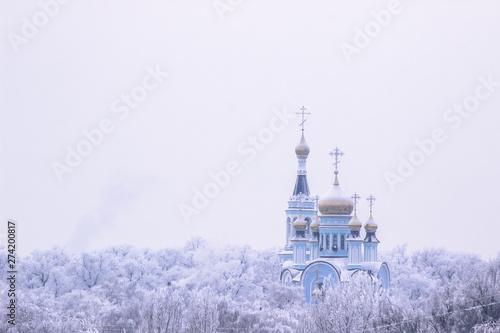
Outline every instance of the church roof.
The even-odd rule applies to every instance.
[[[301,193],[306,197],[310,196],[310,193],[306,175],[297,175],[297,177],[293,193],[293,196],[297,196]]]

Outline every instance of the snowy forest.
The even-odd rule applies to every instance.
[[[347,283],[325,291],[323,296],[316,304],[306,305],[301,288],[283,286],[279,281],[278,249],[256,250],[246,246],[209,247],[201,238],[191,239],[183,248],[167,248],[156,251],[122,246],[89,253],[69,254],[60,248],[44,251],[37,251],[19,259],[18,268],[16,326],[9,325],[4,318],[0,325],[0,332],[46,333],[91,332],[358,332],[500,332],[500,257],[487,261],[473,254],[455,253],[440,249],[425,250],[409,253],[404,245],[379,256],[388,263],[391,271],[391,288],[385,293],[367,279],[360,278],[355,282]],[[2,256],[2,273],[0,288],[4,300],[8,289],[6,256]]]

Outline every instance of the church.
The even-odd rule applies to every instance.
[[[366,274],[382,288],[388,289],[390,281],[390,273],[387,263],[378,261],[377,250],[379,242],[376,235],[378,226],[373,217],[373,206],[375,199],[371,194],[368,198],[370,208],[369,217],[364,226],[364,238],[361,230],[363,226],[356,213],[357,204],[360,197],[356,192],[351,196],[346,195],[340,187],[338,166],[344,153],[337,147],[330,154],[334,159],[334,181],[329,191],[321,197],[311,195],[307,179],[306,163],[310,150],[306,142],[304,134],[305,110],[304,106],[298,114],[302,116],[302,135],[300,141],[294,150],[298,160],[297,176],[292,196],[288,200],[288,209],[286,209],[286,244],[283,250],[279,254],[281,270],[280,279],[283,284],[303,286],[307,302],[311,302],[320,297],[325,288],[334,288],[341,283],[348,282],[357,274]]]

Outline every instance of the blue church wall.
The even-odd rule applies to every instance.
[[[293,268],[298,269],[304,269],[306,265],[307,258],[306,257],[306,243],[297,243],[299,244],[294,244],[294,261]]]
[[[384,289],[388,289],[390,282],[390,274],[388,265],[384,262],[381,266],[379,270],[377,278],[378,278],[378,282],[380,287]]]
[[[285,262],[288,261],[293,261],[293,252],[289,251],[291,253],[281,253],[279,254],[280,262],[281,268]]]
[[[320,242],[319,246],[320,250],[320,256],[344,257],[348,257],[347,244],[347,238],[350,232],[343,230],[320,230]]]
[[[320,216],[321,224],[323,226],[334,226],[345,227],[347,230],[349,221],[352,219],[352,216]]]
[[[304,271],[301,278],[302,285],[304,289],[306,300],[308,303],[311,301],[312,293],[316,285],[317,280],[323,289],[334,288],[339,284],[340,280],[340,274],[338,270],[334,266],[329,263],[322,261],[316,261],[308,266]],[[318,269],[318,278],[316,278],[316,269]]]
[[[282,273],[280,278],[283,284],[287,286],[292,286],[292,281],[293,277],[290,270],[289,269],[285,269]]]
[[[299,215],[298,203],[296,203],[297,209],[287,209],[286,212],[287,217],[286,222],[286,237],[287,235],[286,244],[286,248],[290,250],[292,246],[289,240],[295,236],[295,229],[293,228],[293,224]],[[310,224],[316,215],[316,210],[310,210],[310,203],[306,202],[308,203],[303,203],[303,208],[301,212],[302,216],[304,216],[304,219],[308,222],[306,232],[306,237],[309,237],[310,234],[309,227]],[[290,207],[290,201],[289,204]]]

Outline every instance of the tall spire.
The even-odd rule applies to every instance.
[[[295,150],[296,154],[299,159],[304,158],[302,159],[307,159],[308,153],[309,155],[310,150],[305,140],[304,133],[304,124],[306,120],[305,115],[309,115],[312,113],[308,112],[305,112],[306,109],[303,105],[300,110],[303,112],[296,112],[297,115],[301,115],[301,121],[299,125],[301,128],[302,134],[301,139],[299,143],[296,147]]]
[[[351,197],[352,200],[353,198],[354,208],[354,213],[352,218],[348,224],[349,228],[351,232],[351,238],[355,238],[359,237],[359,230],[361,229],[362,225],[360,221],[357,216],[357,205],[358,201],[361,197],[355,192]]]
[[[366,221],[365,225],[365,229],[367,232],[368,233],[375,233],[378,227],[378,226],[373,218],[372,214],[373,210],[373,206],[374,202],[376,199],[373,195],[370,195],[367,199],[369,202],[370,212],[370,216],[368,220]]]
[[[360,229],[362,228],[362,224],[357,215],[357,203],[361,197],[355,192],[351,197],[353,201],[354,205],[354,213],[352,218],[349,222],[348,225],[350,232],[347,240],[348,256],[348,262],[347,269],[358,269],[362,268],[361,261],[362,263],[362,244],[364,241],[360,236]]]
[[[370,216],[366,222],[364,226],[366,233],[364,240],[364,262],[374,262],[378,260],[377,249],[379,241],[376,236],[376,232],[378,228],[378,226],[372,216],[374,201],[377,199],[371,194],[367,199],[369,202],[370,212]]]
[[[300,192],[307,197],[309,197],[310,193],[306,175],[307,174],[306,165],[306,160],[309,154],[310,150],[306,142],[304,135],[304,124],[306,120],[305,116],[310,114],[309,112],[305,112],[306,108],[303,105],[300,112],[295,113],[298,115],[301,115],[301,120],[300,125],[302,133],[300,143],[295,147],[295,152],[298,159],[297,177],[293,193],[293,196],[298,196]]]

